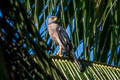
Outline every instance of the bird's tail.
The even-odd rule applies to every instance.
[[[73,59],[76,64],[80,70],[81,72],[82,70],[82,65],[81,64],[77,59],[74,53],[74,51],[72,51],[71,50],[70,55]]]

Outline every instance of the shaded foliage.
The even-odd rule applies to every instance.
[[[103,62],[109,64],[120,66],[120,16],[120,6],[120,1],[116,0],[59,0],[11,0],[7,0],[5,1],[0,1],[0,12],[3,16],[0,16],[0,51],[6,63],[6,68],[9,73],[8,76],[9,74],[10,79],[15,79],[17,78],[21,80],[22,79],[56,79],[55,76],[56,73],[59,74],[62,79],[64,79],[65,78],[59,70],[54,66],[52,61],[48,54],[52,54],[56,52],[56,45],[53,43],[48,35],[47,28],[47,21],[49,16],[53,15],[58,16],[63,27],[69,29],[68,32],[70,35],[71,40],[74,45],[74,49],[79,58],[87,60]],[[82,51],[80,54],[80,50],[81,51],[79,47],[82,43],[83,45]]]
[[[1,29],[0,36],[0,47],[2,50],[4,56],[3,56],[6,62],[6,66],[9,72],[9,78],[10,80],[19,79],[21,80],[26,79],[34,80],[35,79],[48,79],[52,80],[54,79],[53,74],[51,71],[51,69],[58,71],[56,73],[60,74],[61,78],[65,79],[64,78],[64,77],[60,71],[55,67],[51,61],[50,57],[48,56],[47,52],[49,49],[46,43],[41,38],[39,33],[36,29],[34,24],[29,17],[26,11],[23,7],[23,3],[22,5],[21,2],[17,1],[12,2],[8,1],[8,3],[9,5],[6,4],[0,7],[1,10],[3,15],[0,18],[0,31]],[[32,49],[32,52],[35,54],[30,54],[29,49]],[[34,37],[36,37],[37,41],[34,41]],[[3,1],[2,3],[4,3]]]

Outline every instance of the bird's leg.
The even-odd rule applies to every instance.
[[[60,47],[59,53],[58,53],[60,57],[63,56],[62,53],[62,48]]]
[[[62,53],[62,49],[61,46],[56,56],[58,56],[62,57],[63,56]]]

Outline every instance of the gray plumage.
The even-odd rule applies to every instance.
[[[62,53],[62,49],[64,49],[66,53],[71,57],[69,58],[72,58],[77,65],[80,70],[81,71],[82,71],[82,67],[80,63],[77,59],[74,53],[73,46],[71,43],[71,41],[68,36],[67,32],[65,30],[62,26],[58,24],[57,19],[57,17],[53,16],[51,16],[48,20],[48,31],[50,36],[54,42],[58,45],[59,45],[60,50],[59,50],[58,54],[61,55]]]

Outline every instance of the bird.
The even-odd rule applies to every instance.
[[[82,70],[82,65],[81,64],[77,59],[74,53],[73,44],[72,44],[70,39],[69,38],[67,33],[65,29],[59,24],[57,16],[50,16],[48,19],[48,25],[47,29],[48,27],[48,32],[52,40],[59,46],[59,50],[57,54],[59,56],[64,56],[62,54],[62,50],[64,50],[67,54],[68,56],[69,54],[70,58],[74,59],[73,60],[77,65],[81,72]]]

